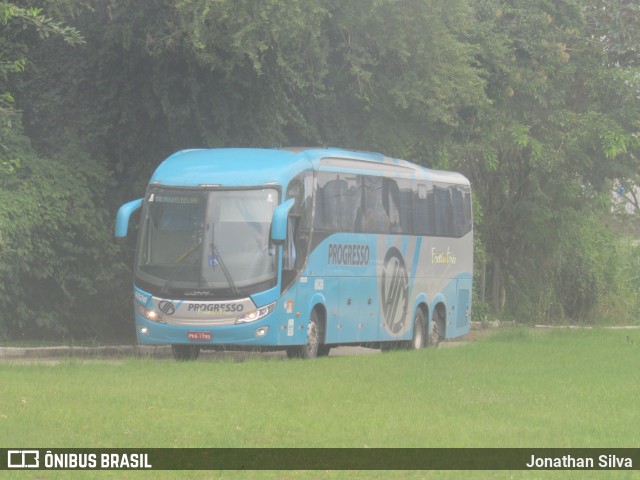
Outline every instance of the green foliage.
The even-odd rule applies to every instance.
[[[49,330],[65,332],[110,329],[106,315],[94,314],[88,326],[64,313],[96,305],[99,296],[126,310],[131,302],[125,266],[131,251],[116,260],[108,234],[117,205],[140,195],[153,168],[170,153],[181,148],[230,146],[331,145],[380,151],[433,167],[460,170],[472,180],[475,194],[477,303],[525,319],[587,317],[621,294],[628,298],[614,239],[601,228],[597,214],[608,212],[609,191],[615,179],[628,190],[639,183],[640,119],[636,3],[628,0],[375,0],[368,2],[328,0],[152,0],[144,2],[73,0],[0,2],[0,153],[2,271],[16,280],[0,287],[0,302],[13,333],[27,332],[38,322]]]
[[[61,109],[69,110],[68,93],[73,99],[69,117],[83,123],[72,127],[84,131],[100,145],[112,168],[125,177],[148,176],[150,168],[174,149],[197,146],[268,146],[292,144],[327,144],[383,150],[425,162],[429,154],[445,152],[457,125],[463,123],[462,110],[484,104],[483,82],[473,61],[474,49],[465,39],[473,15],[464,1],[397,2],[385,0],[367,6],[352,2],[285,0],[270,2],[220,0],[204,2],[178,1],[154,1],[141,5],[110,3],[106,9],[88,10],[77,20],[84,26],[90,47],[79,62],[75,51],[65,58],[51,51],[42,57],[46,71],[55,70],[72,88],[58,99],[40,96],[52,88],[45,77],[46,88],[37,88],[30,103],[39,105],[38,115],[29,115],[28,128],[39,133],[39,148],[51,149],[61,134],[55,121]],[[95,98],[102,98],[112,107],[103,112],[94,112]]]
[[[640,246],[637,242],[624,237],[619,239],[615,246],[616,262],[615,276],[611,278],[611,282],[605,292],[598,298],[598,302],[588,314],[587,319],[593,323],[621,324],[620,323],[636,325],[640,324],[640,275]]]
[[[0,275],[4,280],[0,285],[0,336],[27,336],[31,338],[53,335],[59,336],[72,334],[87,335],[107,332],[110,325],[99,325],[114,314],[119,309],[111,307],[103,312],[101,308],[110,304],[106,296],[113,294],[114,288],[109,286],[119,272],[117,266],[108,265],[115,260],[116,250],[110,240],[110,213],[100,205],[99,199],[104,197],[111,184],[108,172],[81,153],[67,150],[68,156],[56,159],[44,159],[35,154],[26,138],[13,134],[4,141],[11,157],[0,151],[0,162],[16,164],[11,175],[0,175]]]
[[[640,20],[640,6],[635,0],[590,0],[585,2],[587,16],[590,23],[590,28],[599,40],[603,42],[607,54],[611,63],[623,66],[640,66],[640,32],[637,27]]]
[[[25,8],[2,0],[0,3],[0,24],[6,27],[10,22],[18,22],[24,30],[29,27],[34,28],[41,39],[45,39],[52,35],[60,35],[69,45],[76,45],[84,42],[83,38],[75,28],[69,26],[65,26],[62,22],[57,21],[42,14],[42,8],[30,7]]]
[[[28,49],[27,41],[22,38],[23,31],[32,30],[36,32],[40,39],[46,39],[53,35],[61,38],[70,45],[75,45],[83,43],[84,39],[76,29],[65,25],[42,14],[42,9],[33,7],[24,8],[5,1],[0,1],[0,26],[2,26],[2,33],[0,33],[0,143],[7,129],[11,128],[17,114],[13,107],[14,99],[10,92],[5,91],[7,88],[6,84],[11,74],[23,72],[27,62],[26,53]]]
[[[332,45],[328,92],[331,101],[319,103],[317,109],[324,112],[323,136],[332,142],[360,148],[392,151],[395,155],[432,165],[446,163],[445,151],[450,147],[457,128],[465,121],[465,111],[485,106],[484,81],[474,62],[475,47],[468,42],[467,36],[472,24],[472,11],[466,2],[433,0],[425,2],[404,2],[380,1],[369,4],[354,2],[341,2],[327,27]]]
[[[470,174],[483,208],[483,222],[476,225],[485,245],[489,263],[487,290],[495,311],[506,310],[518,318],[532,318],[559,321],[568,316],[576,319],[589,311],[610,290],[606,278],[611,275],[614,249],[612,238],[593,218],[594,212],[605,212],[609,206],[602,193],[610,191],[612,179],[638,168],[633,152],[637,144],[631,119],[638,118],[638,109],[631,108],[628,115],[622,115],[634,93],[632,84],[620,82],[620,72],[607,65],[602,43],[594,41],[580,5],[572,1],[561,2],[505,0],[486,0],[477,6],[479,61],[487,73],[487,91],[493,106],[478,113],[478,121],[483,127],[473,132],[467,145],[469,159],[459,167]]]
[[[515,318],[526,319],[530,318],[537,323],[563,324],[567,321],[593,323],[635,323],[628,314],[620,317],[596,318],[591,315],[595,307],[613,296],[617,297],[623,285],[621,278],[622,265],[616,237],[601,222],[599,216],[566,211],[553,221],[560,223],[552,230],[547,230],[548,238],[540,238],[536,242],[541,248],[540,254],[530,254],[511,269],[507,284],[510,300],[507,312]]]

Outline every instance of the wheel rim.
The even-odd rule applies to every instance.
[[[414,340],[414,349],[420,349],[422,346],[422,333],[421,328],[417,330],[419,331],[417,332],[416,332]]]
[[[423,316],[419,309],[415,316],[414,325],[414,329],[412,347],[416,350],[420,349],[424,346],[423,323]]]
[[[318,346],[318,328],[316,322],[312,320],[309,324],[308,331],[306,348],[308,353],[311,354],[317,350]]]

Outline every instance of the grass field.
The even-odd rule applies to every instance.
[[[539,447],[640,447],[640,332],[593,330],[540,332],[514,328],[463,347],[354,357],[339,357],[305,361],[274,360],[270,361],[176,363],[168,360],[128,360],[122,363],[68,361],[54,366],[0,364],[0,446],[53,448],[72,447]],[[454,478],[603,478],[603,472],[405,472],[184,472],[183,478]],[[90,472],[96,478],[175,478],[178,472]],[[87,478],[87,472],[14,472],[12,478]],[[607,472],[607,478],[640,478],[640,472]]]

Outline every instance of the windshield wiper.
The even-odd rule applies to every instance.
[[[210,251],[212,258],[212,268],[215,264],[216,259],[217,260],[230,287],[234,294],[239,294],[239,291],[231,275],[224,262],[215,245],[215,235],[214,224],[211,224],[211,230],[212,228],[211,237]]]

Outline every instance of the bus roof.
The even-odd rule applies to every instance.
[[[357,173],[416,179],[429,181],[469,185],[468,179],[458,173],[433,170],[402,160],[391,158],[379,153],[356,151],[334,148],[253,149],[249,148],[226,148],[224,149],[201,149],[180,151],[170,156],[158,166],[151,178],[150,183],[171,186],[195,187],[204,186],[241,187],[271,185],[285,185],[296,175],[306,170],[333,171],[347,173]]]

